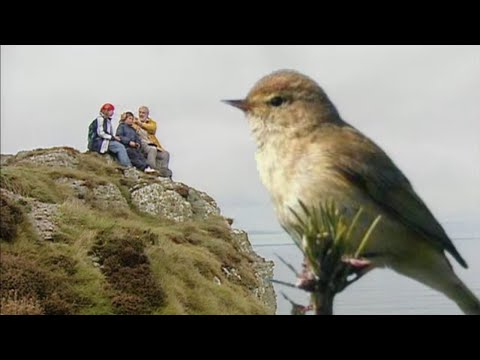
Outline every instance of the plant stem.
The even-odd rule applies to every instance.
[[[312,294],[312,302],[314,306],[316,316],[317,315],[333,315],[333,302],[335,293],[329,290],[327,286],[323,288],[320,288]]]

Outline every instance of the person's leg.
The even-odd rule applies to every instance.
[[[169,153],[166,151],[159,151],[157,152],[156,163],[156,170],[159,172],[160,176],[165,177],[172,178],[172,171],[168,168],[170,157]]]
[[[157,156],[157,149],[154,147],[147,144],[146,142],[142,141],[141,148],[144,155],[145,155],[147,164],[152,168],[156,168],[156,164],[155,160]]]
[[[168,168],[170,157],[170,153],[164,150],[162,151],[158,151],[156,155],[156,166],[159,168]]]
[[[128,155],[124,145],[119,142],[115,141],[109,141],[108,151],[112,153],[116,156],[119,163],[123,166],[128,167],[132,166],[131,162]]]
[[[140,150],[134,148],[128,147],[127,149],[127,153],[133,166],[142,171],[144,171],[148,166],[144,157]]]

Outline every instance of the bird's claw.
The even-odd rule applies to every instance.
[[[348,257],[343,257],[342,260],[344,263],[348,264],[354,268],[355,269],[360,270],[365,268],[371,265],[371,261],[367,260],[368,259],[363,259]]]

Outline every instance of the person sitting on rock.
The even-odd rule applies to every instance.
[[[99,116],[92,122],[91,129],[92,127],[91,143],[89,146],[90,150],[104,155],[107,151],[115,156],[119,163],[123,166],[128,167],[132,166],[126,150],[124,146],[120,141],[119,137],[113,135],[112,118],[114,111],[114,105],[107,103],[101,106]]]
[[[141,140],[139,136],[133,127],[134,115],[132,112],[127,112],[122,114],[120,123],[115,134],[120,138],[120,142],[126,147],[126,151],[131,162],[136,168],[147,173],[156,173],[156,171],[150,167],[147,163],[145,158],[140,150],[141,144]]]
[[[172,177],[172,172],[168,167],[170,158],[170,154],[161,145],[155,134],[157,129],[157,123],[149,117],[149,108],[145,106],[141,106],[138,111],[138,119],[134,119],[134,123],[133,126],[138,133],[141,139],[141,149],[147,158],[147,162],[149,166],[157,170],[162,177]]]

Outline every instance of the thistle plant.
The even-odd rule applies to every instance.
[[[311,293],[311,305],[317,315],[326,314],[333,314],[333,301],[335,296],[360,278],[371,269],[371,264],[364,250],[370,236],[381,219],[381,216],[376,217],[370,225],[359,242],[353,238],[357,224],[364,210],[360,208],[349,224],[346,217],[340,213],[334,202],[326,202],[318,207],[307,208],[304,203],[299,202],[303,214],[290,209],[297,220],[297,225],[293,228],[297,236],[292,237],[304,255],[304,260],[302,272],[297,274],[298,280],[296,287]],[[295,271],[292,265],[288,264],[280,258],[289,268]],[[283,282],[273,281],[285,285],[293,285]],[[359,243],[358,247],[354,248],[353,244]]]

